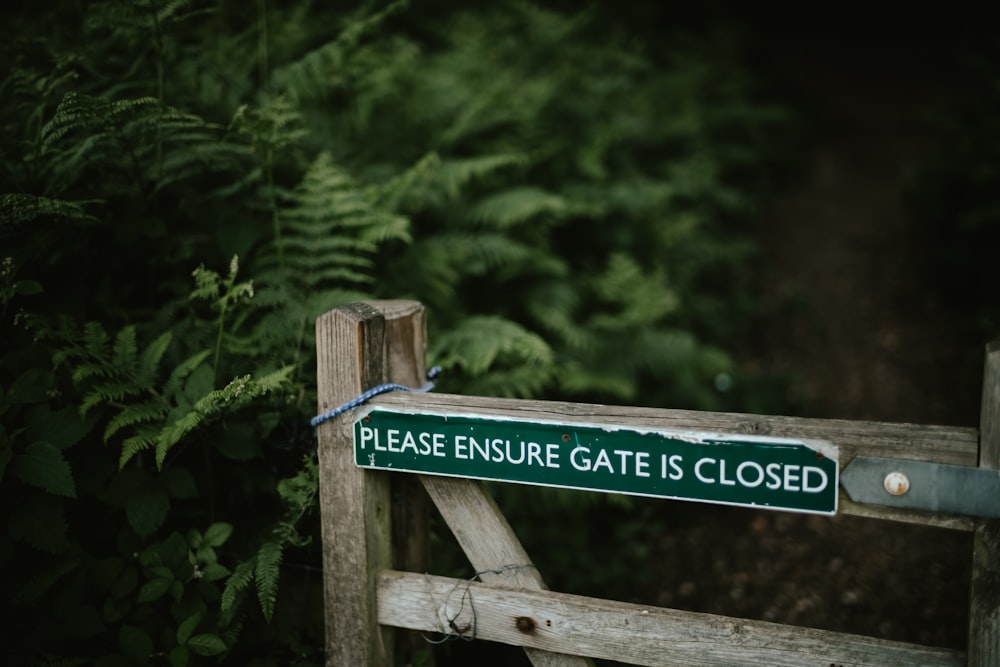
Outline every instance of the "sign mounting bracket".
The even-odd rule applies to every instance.
[[[859,456],[853,459],[841,472],[840,482],[850,499],[858,503],[986,518],[1000,518],[1000,471],[959,465]]]

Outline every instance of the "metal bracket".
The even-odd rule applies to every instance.
[[[841,472],[840,484],[853,502],[986,518],[1000,518],[1000,471],[957,465],[857,456]]]

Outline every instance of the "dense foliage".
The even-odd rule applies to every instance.
[[[432,361],[444,368],[442,388],[454,392],[717,409],[738,407],[749,393],[734,354],[739,336],[752,322],[752,251],[747,229],[775,158],[773,132],[785,119],[780,110],[758,103],[729,34],[651,43],[599,9],[566,13],[515,1],[464,10],[447,2],[430,13],[404,3],[335,7],[298,3],[131,0],[99,3],[36,2],[4,25],[0,120],[0,332],[0,515],[5,659],[11,664],[94,665],[306,664],[322,663],[313,435],[307,421],[315,408],[313,319],[333,307],[362,298],[415,298],[428,306]]]

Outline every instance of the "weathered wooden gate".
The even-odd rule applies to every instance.
[[[841,490],[839,512],[974,532],[968,653],[835,632],[626,603],[551,592],[496,505],[476,480],[367,470],[355,465],[351,414],[318,425],[325,598],[326,656],[328,666],[394,665],[394,627],[521,645],[534,665],[588,665],[593,657],[638,665],[749,665],[753,666],[958,665],[993,667],[1000,664],[1000,520],[852,502]],[[629,424],[639,428],[691,430],[825,439],[839,446],[841,468],[858,456],[976,468],[1000,471],[1000,343],[987,347],[980,429],[668,410],[411,393],[386,394],[372,401],[380,406],[490,415],[503,419],[581,420],[596,424]],[[349,401],[371,387],[388,382],[414,387],[424,383],[426,342],[423,306],[411,301],[361,302],[326,313],[317,320],[319,409],[323,412]],[[426,575],[429,496],[478,574],[478,582]]]

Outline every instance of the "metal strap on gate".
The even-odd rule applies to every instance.
[[[1000,518],[1000,471],[957,465],[857,456],[841,472],[841,485],[853,502],[986,518]]]

